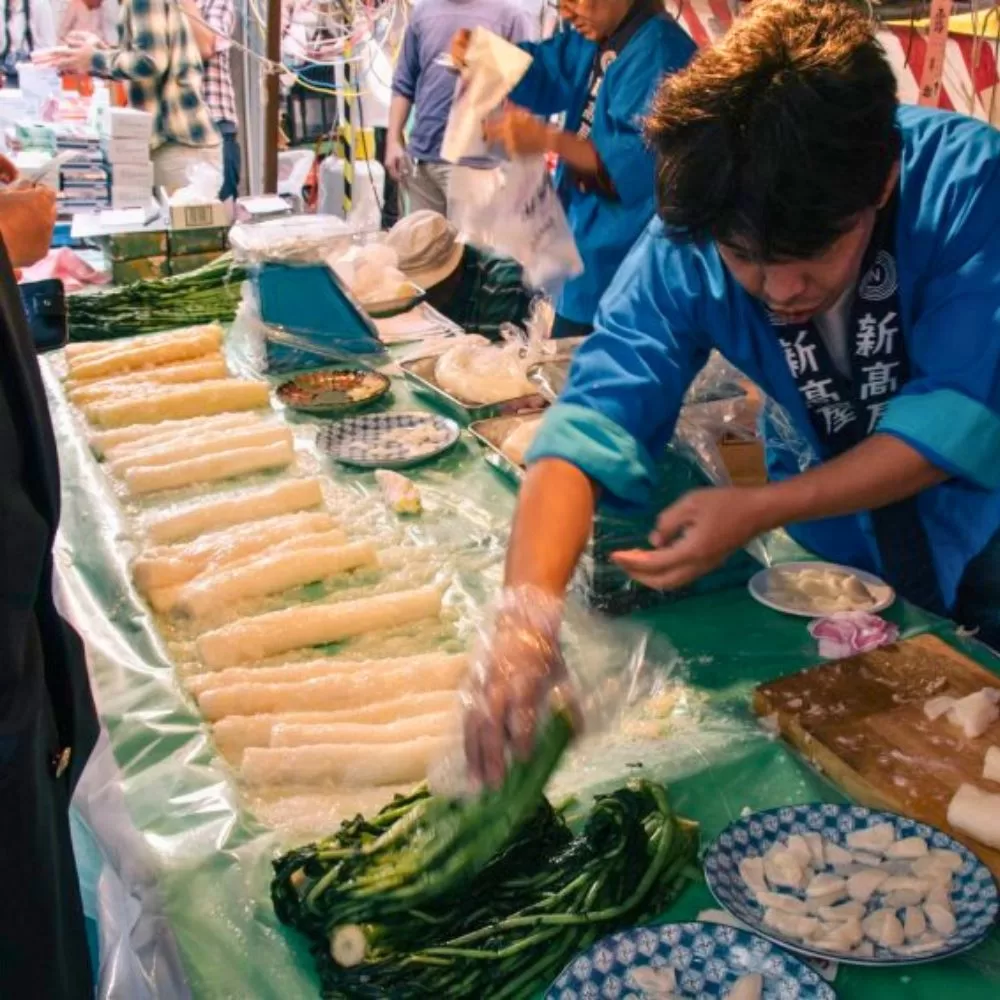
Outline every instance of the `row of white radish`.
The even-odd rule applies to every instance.
[[[340,811],[351,807],[352,792],[367,796],[373,787],[387,791],[421,780],[457,739],[457,691],[466,674],[466,657],[440,654],[364,660],[322,656],[303,662],[303,650],[440,618],[442,591],[435,586],[334,601],[324,599],[228,620],[229,614],[312,583],[351,580],[355,571],[381,572],[387,555],[376,539],[353,539],[328,509],[328,482],[299,470],[292,431],[274,415],[265,383],[229,378],[221,352],[223,331],[214,325],[101,345],[76,345],[67,352],[67,395],[91,425],[90,444],[108,474],[131,501],[188,489],[211,492],[138,513],[134,526],[143,544],[132,566],[134,585],[156,613],[192,625],[200,671],[186,682],[225,757],[240,769],[243,781],[273,805],[276,789],[312,796],[313,808],[324,795]],[[279,472],[281,477],[243,487],[232,480],[264,472]]]

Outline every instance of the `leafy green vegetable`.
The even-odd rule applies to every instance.
[[[216,321],[225,323],[233,320],[241,298],[241,284],[246,276],[245,269],[233,263],[231,255],[227,254],[201,268],[182,275],[140,282],[91,294],[71,295],[68,300],[69,337],[71,341],[103,340],[137,335]]]
[[[547,985],[573,955],[611,931],[655,919],[679,892],[697,854],[697,828],[672,814],[664,788],[638,779],[610,795],[598,797],[580,835],[574,838],[564,818],[538,792],[526,817],[491,830],[501,800],[508,798],[516,807],[527,800],[525,775],[514,775],[506,787],[472,803],[456,803],[429,796],[425,789],[397,799],[370,821],[358,816],[326,841],[290,852],[276,862],[271,894],[279,919],[310,938],[325,997],[366,1000],[383,997],[512,1000],[531,997]],[[536,758],[522,769],[540,773],[552,770]],[[413,867],[427,863],[419,880],[410,878]],[[364,897],[356,895],[359,879],[369,887]]]

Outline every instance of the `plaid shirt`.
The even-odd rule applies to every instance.
[[[203,95],[215,122],[238,123],[230,60],[231,38],[235,28],[235,11],[234,0],[198,0],[204,21],[215,33],[215,51],[205,65]]]
[[[220,138],[202,96],[202,78],[201,59],[180,4],[171,0],[123,0],[120,17],[118,47],[95,51],[90,68],[94,74],[129,82],[129,105],[154,114],[154,130],[151,146],[154,150],[169,142],[195,147],[211,147],[219,144]]]
[[[499,339],[501,327],[509,323],[523,328],[530,315],[532,306],[539,293],[525,285],[522,266],[511,258],[495,255],[467,244],[459,268],[459,282],[448,303],[432,304],[468,333],[475,333],[493,339]]]

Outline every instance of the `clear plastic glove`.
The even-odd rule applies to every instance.
[[[560,647],[559,634],[562,617],[562,602],[531,586],[505,590],[497,603],[489,626],[481,637],[473,659],[470,684],[463,695],[466,761],[472,785],[497,787],[503,782],[510,752],[523,760],[531,755],[538,726],[553,703],[576,706],[579,702]]]

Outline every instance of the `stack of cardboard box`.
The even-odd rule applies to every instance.
[[[103,109],[100,118],[101,148],[111,173],[111,207],[116,210],[149,206],[153,192],[153,168],[150,157],[150,143],[153,127],[153,117],[149,113],[129,108],[108,107]]]

